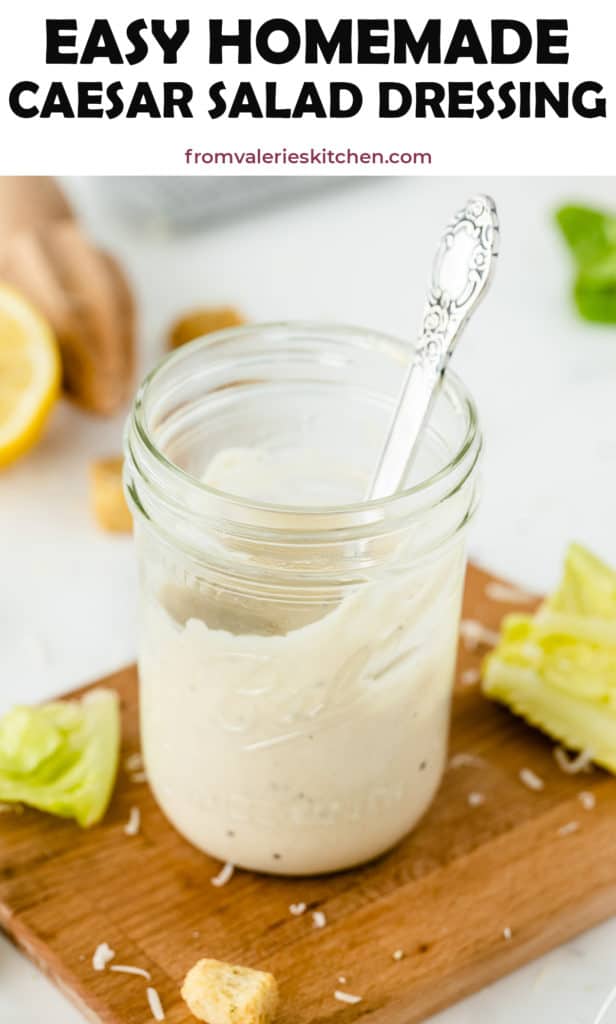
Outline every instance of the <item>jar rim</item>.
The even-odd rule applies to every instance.
[[[476,405],[470,393],[458,375],[448,368],[443,387],[466,414],[466,428],[463,439],[449,460],[433,473],[408,487],[380,498],[337,504],[303,506],[259,501],[213,487],[176,464],[160,449],[151,436],[146,423],[148,398],[153,387],[166,372],[199,351],[210,350],[233,339],[240,339],[256,332],[265,334],[297,332],[303,335],[317,335],[329,341],[359,341],[363,347],[374,347],[374,341],[398,354],[405,349],[412,352],[412,343],[371,328],[337,324],[324,321],[297,320],[261,322],[216,331],[187,343],[165,357],[146,375],[137,391],[127,425],[126,450],[131,452],[130,435],[131,429],[164,478],[180,482],[194,494],[204,496],[238,510],[269,513],[273,516],[284,516],[288,525],[289,517],[297,516],[302,518],[330,516],[360,516],[367,513],[390,512],[395,505],[426,498],[421,504],[430,506],[430,494],[434,495],[437,502],[447,497],[447,493],[434,494],[473,455],[465,479],[476,463],[482,442]]]

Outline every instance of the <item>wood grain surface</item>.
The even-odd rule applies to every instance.
[[[279,1024],[343,1024],[360,1019],[371,1024],[413,1024],[616,912],[616,781],[599,771],[570,777],[556,766],[549,741],[482,697],[476,684],[468,681],[468,669],[477,668],[486,648],[467,650],[462,643],[453,711],[451,752],[473,754],[482,762],[449,768],[435,803],[419,827],[392,852],[364,869],[316,879],[276,879],[239,871],[223,889],[209,883],[221,866],[183,841],[159,812],[146,784],[132,781],[123,768],[105,823],[89,831],[32,811],[0,817],[0,925],[96,1024],[146,1024],[150,1019],[144,979],[91,968],[94,948],[105,940],[116,952],[116,963],[137,965],[150,971],[170,1024],[188,1024],[193,1019],[178,994],[185,971],[202,955],[273,970],[279,981],[282,995]],[[464,615],[495,629],[512,605],[491,599],[485,591],[490,576],[471,566],[467,579]],[[100,682],[118,689],[123,703],[123,758],[139,749],[136,670],[132,666]],[[521,784],[517,773],[526,766],[545,780],[544,790],[534,793]],[[132,838],[123,831],[133,805],[141,809],[142,831]],[[363,996],[351,1007],[333,999],[336,988]],[[581,789],[594,792],[597,806],[585,811],[578,797]],[[326,914],[327,926],[316,930],[310,913],[318,908]],[[288,905],[304,901],[309,909],[301,916],[291,916]],[[481,806],[469,807],[470,792],[480,792],[486,799]],[[573,820],[580,828],[564,836],[558,831]],[[400,948],[406,955],[399,961],[391,955]]]

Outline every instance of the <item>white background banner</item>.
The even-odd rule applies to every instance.
[[[545,0],[539,7],[534,0],[513,0],[508,4],[471,0],[461,9],[456,0],[378,0],[315,0],[281,4],[268,0],[215,0],[211,3],[109,0],[104,5],[86,0],[25,0],[5,5],[0,46],[0,173],[145,174],[565,174],[612,174],[616,168],[614,137],[616,10],[604,0]],[[491,19],[523,21],[533,40],[529,56],[519,63],[491,63]],[[284,19],[298,27],[298,55],[286,63],[273,63],[257,53],[257,31],[268,19]],[[351,63],[340,62],[344,41],[332,62],[306,63],[307,19],[319,20],[324,36],[330,39],[341,19],[350,19]],[[210,64],[211,19],[222,19],[224,34],[237,34],[239,18],[250,19],[251,63],[238,63],[238,47],[225,46],[222,64]],[[418,64],[409,57],[396,63],[396,19],[408,21],[417,39],[430,18],[442,23]],[[471,19],[487,64],[464,56],[446,65],[460,16]],[[189,19],[189,33],[177,52],[177,63],[164,63],[163,51],[153,34],[152,19],[164,19],[164,30],[173,37],[177,19]],[[76,32],[65,26],[61,53],[78,63],[46,64],[46,19],[76,20]],[[568,63],[537,63],[538,18],[569,23],[553,30],[553,53],[568,53]],[[95,18],[107,18],[112,30],[105,53],[88,54],[88,42]],[[561,97],[569,116],[560,118],[548,104],[544,117],[534,116],[546,87],[558,96],[559,83],[570,83]],[[330,117],[331,83],[337,83],[344,108],[361,97],[361,108],[353,117]],[[294,44],[293,33],[263,34],[274,52]],[[402,102],[411,108],[400,117],[379,117],[379,103],[384,97],[395,110]],[[357,61],[360,19],[375,23],[360,30],[374,63]],[[516,46],[520,37],[510,27],[503,38],[508,53]],[[244,109],[236,118],[231,115],[239,87]],[[169,104],[176,99],[175,116],[164,118],[165,95]],[[573,106],[592,112],[604,108],[606,116],[580,116]],[[90,117],[78,116],[79,93],[89,109]],[[132,65],[126,58],[136,49],[148,54]],[[131,101],[148,109],[129,118]],[[280,116],[280,110],[299,111],[303,102],[304,116]],[[428,62],[436,55],[435,38],[440,37],[440,61]],[[142,18],[146,25],[132,28],[132,43],[126,29]],[[488,95],[495,109],[482,119],[477,112],[489,110]],[[499,116],[513,107],[512,116]]]

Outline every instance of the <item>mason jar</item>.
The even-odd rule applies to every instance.
[[[437,791],[445,767],[465,562],[465,533],[477,505],[477,468],[481,439],[474,402],[457,376],[448,373],[430,418],[411,478],[399,493],[381,500],[364,499],[412,353],[409,343],[365,329],[302,323],[248,326],[211,335],[178,349],[149,374],[138,392],[126,434],[126,492],[133,510],[140,581],[139,669],[142,747],[148,779],[162,811],[185,838],[214,857],[248,869],[292,875],[337,871],[370,860],[393,846],[418,823]]]

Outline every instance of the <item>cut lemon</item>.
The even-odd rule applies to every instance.
[[[53,334],[45,319],[39,315],[19,293],[6,285],[0,284],[0,466],[12,461],[35,444],[41,433],[48,415],[59,393],[61,373],[61,365],[58,347]]]

